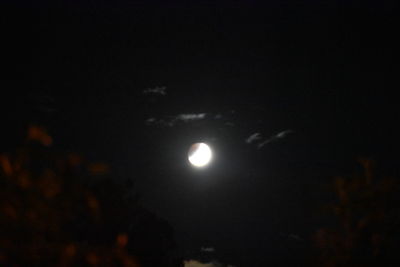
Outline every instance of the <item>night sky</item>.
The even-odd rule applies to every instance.
[[[265,266],[272,263],[303,262],[305,257],[303,252],[310,244],[310,235],[322,222],[316,215],[320,206],[333,197],[326,188],[333,176],[349,174],[358,168],[357,157],[373,158],[382,172],[389,175],[398,175],[398,100],[394,92],[399,89],[397,76],[398,30],[396,24],[398,9],[394,1],[267,1],[263,5],[256,1],[204,2],[182,3],[175,1],[154,4],[125,1],[69,1],[56,3],[5,1],[1,6],[3,76],[1,80],[2,150],[6,150],[21,139],[29,123],[43,124],[54,138],[54,146],[61,150],[78,152],[94,160],[109,162],[117,177],[129,177],[134,180],[144,205],[168,221],[174,228],[180,249],[187,259],[202,257],[201,247],[215,248],[213,258],[238,266]],[[215,153],[212,163],[204,169],[195,169],[187,162],[187,152],[191,144],[199,141],[208,143]]]

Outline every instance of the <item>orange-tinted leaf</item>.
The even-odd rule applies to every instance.
[[[68,156],[68,163],[73,167],[79,166],[83,161],[82,157],[74,153],[70,153]]]
[[[91,252],[87,254],[86,257],[87,262],[91,265],[97,265],[99,262],[98,256],[95,253]]]
[[[9,176],[12,175],[13,171],[12,166],[8,157],[4,155],[1,155],[0,158],[0,163],[5,174]]]
[[[90,195],[87,198],[87,204],[90,209],[94,212],[97,212],[99,209],[99,204],[97,200],[94,196]]]
[[[14,207],[10,204],[9,203],[5,203],[2,208],[2,214],[3,212],[6,216],[7,217],[12,220],[16,220],[17,218],[17,212],[15,208],[16,207]]]
[[[66,257],[70,258],[75,256],[76,254],[76,246],[74,244],[71,244],[67,245],[64,249],[63,253]]]
[[[119,234],[117,237],[117,238],[116,242],[118,247],[123,248],[127,245],[128,241],[128,236],[125,234]]]
[[[101,163],[92,163],[94,164],[89,164],[88,169],[89,172],[93,175],[101,175],[106,174],[109,170],[109,166],[107,164]]]
[[[28,172],[22,172],[22,173],[18,175],[17,179],[17,183],[20,187],[24,189],[28,188],[31,184],[31,180]]]
[[[31,140],[36,141],[46,146],[48,146],[52,144],[52,140],[51,136],[49,136],[44,128],[37,126],[30,126],[28,130],[28,137],[27,135],[28,140]]]
[[[46,170],[44,174],[40,179],[38,185],[41,191],[46,198],[51,198],[57,195],[61,190],[61,185],[59,179],[56,177],[54,172],[50,170]]]

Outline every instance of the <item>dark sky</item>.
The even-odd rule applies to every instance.
[[[4,76],[1,81],[2,140],[16,140],[28,122],[44,124],[55,138],[55,146],[67,150],[79,151],[91,158],[110,162],[116,173],[136,180],[145,205],[168,220],[174,226],[181,249],[192,256],[203,246],[214,246],[219,258],[240,266],[259,266],[289,258],[294,261],[303,260],[302,251],[308,244],[310,235],[320,223],[313,214],[331,196],[323,189],[333,175],[350,173],[357,166],[356,157],[372,157],[385,172],[396,173],[398,160],[398,98],[394,97],[398,86],[395,74],[398,50],[395,1],[272,1],[268,4],[251,1],[238,1],[215,4],[208,2],[148,4],[125,1],[72,1],[53,3],[4,1],[1,10]],[[215,160],[205,170],[194,170],[185,159],[190,144],[197,141],[206,141],[214,148]],[[244,141],[253,133],[260,133],[262,140],[274,139],[258,150],[257,142],[249,144]],[[205,118],[189,121],[179,120],[179,115],[205,113]],[[145,89],[164,88],[166,93],[146,93]],[[2,141],[3,148],[13,142]],[[286,130],[286,136],[276,137]]]

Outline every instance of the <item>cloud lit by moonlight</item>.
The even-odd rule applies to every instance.
[[[191,164],[196,167],[203,167],[207,165],[211,161],[212,157],[212,152],[210,148],[207,144],[203,143],[194,143],[190,148],[188,154],[188,159]]]

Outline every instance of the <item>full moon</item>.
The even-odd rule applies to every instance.
[[[188,159],[191,164],[196,167],[203,167],[205,166],[211,161],[212,157],[212,152],[210,148],[207,144],[203,143],[194,143],[190,148],[188,154]]]

